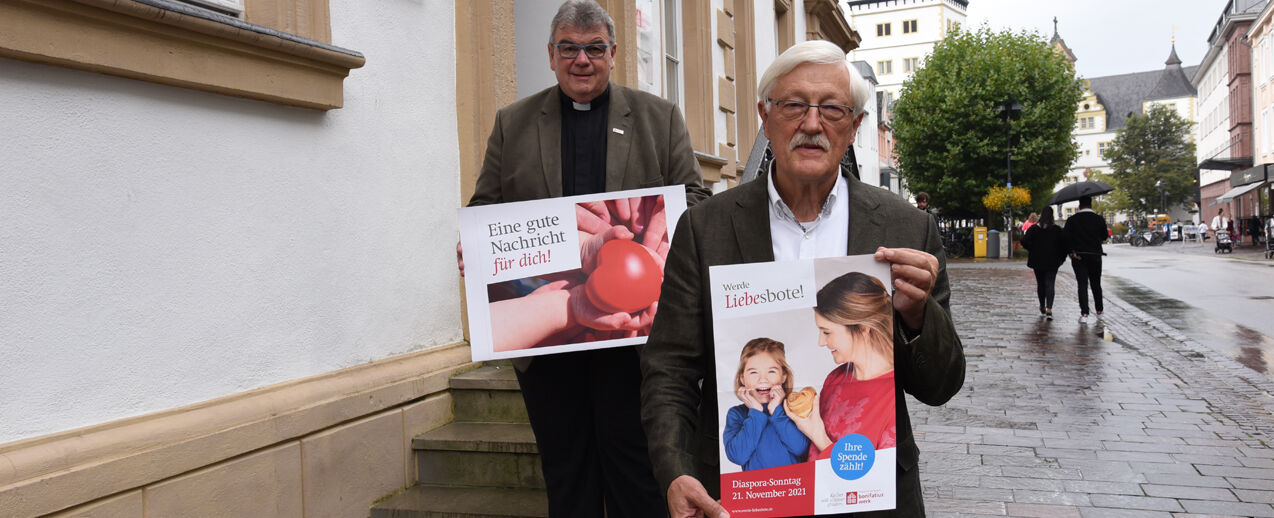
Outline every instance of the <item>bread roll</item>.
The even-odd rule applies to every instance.
[[[793,414],[803,418],[809,416],[816,401],[817,393],[814,388],[807,386],[799,391],[791,394],[786,398],[787,410]]]

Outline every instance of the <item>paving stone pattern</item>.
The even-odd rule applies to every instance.
[[[951,263],[952,309],[968,360],[964,389],[943,407],[929,407],[912,399],[908,402],[919,446],[926,507],[930,516],[1119,517],[1274,516],[1274,382],[1194,341],[1129,304],[1107,296],[1103,318],[1086,324],[1079,324],[1075,280],[1066,267],[1059,273],[1053,321],[1039,317],[1032,272],[1021,262]]]

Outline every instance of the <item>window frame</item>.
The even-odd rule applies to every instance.
[[[904,73],[914,73],[919,67],[919,57],[911,57],[903,59],[904,63]]]
[[[662,44],[661,59],[663,81],[661,87],[662,97],[685,111],[685,93],[686,87],[684,75],[685,54],[684,49],[684,32],[682,26],[682,0],[662,0],[661,5],[664,29],[661,35]],[[670,36],[675,39],[675,44],[669,44]],[[672,72],[668,71],[670,66],[674,68]],[[669,52],[674,49],[675,54]]]
[[[1262,151],[1262,155],[1270,153],[1270,149],[1274,149],[1274,131],[1271,131],[1270,112],[1269,108],[1267,108],[1262,111],[1262,130],[1265,145]]]
[[[918,32],[918,19],[913,19],[909,20],[905,20],[902,22],[903,30],[903,34],[913,34]]]
[[[883,22],[876,24],[877,32],[877,37],[886,37],[891,36],[891,28],[892,22]]]
[[[877,63],[877,75],[892,75],[892,60],[879,60]]]

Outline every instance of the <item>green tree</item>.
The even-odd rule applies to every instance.
[[[1119,130],[1105,155],[1112,169],[1110,175],[1104,175],[1116,189],[1108,199],[1112,209],[1137,215],[1157,213],[1168,207],[1193,199],[1194,190],[1195,144],[1190,141],[1191,122],[1183,118],[1174,110],[1162,105],[1153,105],[1145,114],[1132,116],[1127,119],[1125,127]]]
[[[1071,139],[1077,105],[1084,89],[1071,64],[1050,48],[1046,40],[1037,33],[993,32],[985,25],[974,32],[951,33],[936,45],[924,67],[918,70],[906,84],[894,108],[893,126],[899,165],[910,191],[928,191],[944,217],[979,218],[990,216],[981,201],[991,186],[1004,186],[1006,179],[1007,128],[1013,137],[1012,185],[1029,189],[1036,206],[1046,202],[1078,152]],[[1020,113],[1006,122],[997,107],[1008,99],[1021,105]],[[990,222],[999,223],[1000,217],[989,217]]]

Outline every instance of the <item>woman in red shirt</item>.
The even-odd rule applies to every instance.
[[[837,277],[818,291],[814,317],[820,332],[819,346],[828,348],[837,366],[827,376],[814,411],[804,418],[790,416],[799,428],[811,441],[809,460],[829,458],[834,443],[847,434],[861,434],[867,437],[877,450],[896,447],[896,415],[893,352],[892,300],[880,279],[861,273],[853,272]]]

